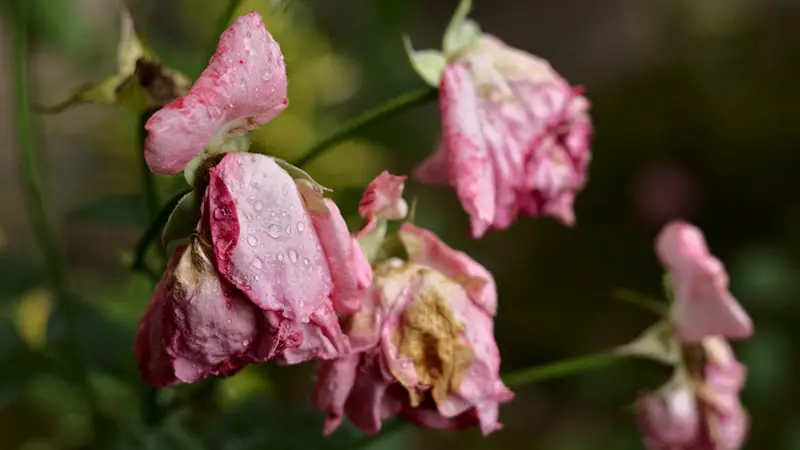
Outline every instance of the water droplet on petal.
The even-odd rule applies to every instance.
[[[262,76],[262,78],[264,81],[268,81],[270,77],[270,73],[269,72],[265,72]]]
[[[284,260],[284,256],[283,253],[278,253],[277,256],[278,261],[282,261]]]
[[[238,165],[244,165],[245,162],[243,158],[237,158],[236,161]]]
[[[249,344],[249,340],[245,340],[242,342],[242,346],[244,347],[247,347]]]
[[[281,235],[281,227],[277,224],[271,224],[267,226],[266,234],[267,233],[270,237],[275,238],[279,238]]]
[[[285,228],[285,233],[290,236],[292,232],[292,228],[291,225],[287,225]]]
[[[255,257],[252,262],[253,267],[257,269],[261,269],[263,267],[263,263],[261,259],[257,257]]]
[[[231,324],[232,322],[231,318],[230,320],[229,318],[227,321],[227,324]]]
[[[298,232],[303,232],[305,228],[305,224],[304,226],[303,222],[298,222],[297,224],[297,228]]]
[[[263,209],[263,203],[260,201],[256,201],[253,206],[256,211],[262,211]]]
[[[290,249],[288,253],[290,261],[293,263],[296,263],[298,259],[298,255],[296,251],[294,249]]]
[[[217,106],[209,106],[208,111],[209,116],[214,119],[218,119],[221,117],[222,113],[221,109]]]
[[[245,217],[247,220],[251,220],[253,217],[252,213],[248,212],[245,212]]]
[[[258,239],[253,235],[251,235],[247,237],[247,242],[251,247],[255,247],[258,243]]]
[[[214,212],[214,218],[218,220],[219,220],[223,219],[226,215],[222,208],[217,208]]]
[[[307,266],[311,265],[310,264],[310,262],[309,258],[305,257],[303,260],[303,264]]]

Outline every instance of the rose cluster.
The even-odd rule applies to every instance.
[[[406,177],[381,172],[366,189],[358,209],[363,225],[352,234],[338,208],[309,174],[278,158],[249,152],[247,134],[279,115],[288,105],[286,68],[281,50],[256,12],[237,19],[222,35],[209,65],[189,89],[154,113],[146,125],[145,159],[152,173],[183,173],[193,190],[180,201],[163,236],[174,252],[141,321],[134,352],[146,382],[157,387],[234,374],[248,364],[274,361],[287,365],[317,360],[317,382],[311,399],[325,415],[324,433],[335,431],[345,417],[367,433],[377,433],[388,417],[397,415],[422,426],[452,430],[477,425],[485,435],[500,428],[498,407],[515,396],[500,378],[500,354],[492,333],[499,302],[492,273],[466,254],[448,246],[432,232],[414,224],[403,194]],[[414,180],[451,185],[470,218],[473,238],[508,227],[521,215],[552,216],[566,225],[575,224],[574,201],[587,182],[592,126],[582,88],[571,86],[544,60],[508,46],[467,18],[470,2],[463,2],[445,33],[442,50],[414,51],[406,40],[411,63],[423,79],[438,89],[443,134],[440,147],[411,173]],[[723,265],[710,254],[698,229],[678,221],[667,226],[657,240],[657,253],[668,272],[673,300],[665,319],[619,351],[653,358],[674,366],[674,376],[660,391],[642,396],[636,407],[647,447],[655,449],[739,449],[747,429],[747,415],[737,398],[746,375],[724,340],[747,337],[753,330],[749,319],[728,290]]]

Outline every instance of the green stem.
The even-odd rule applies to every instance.
[[[402,112],[427,103],[437,98],[438,90],[434,88],[424,88],[399,95],[378,106],[363,113],[354,119],[346,123],[331,135],[315,144],[310,148],[293,164],[299,167],[305,165],[329,148],[355,135],[367,127],[381,121],[395,116]]]
[[[152,243],[158,240],[160,234],[173,211],[182,197],[186,195],[189,191],[188,189],[180,192],[168,201],[158,213],[140,238],[135,249],[134,260],[132,266],[132,270],[143,272],[156,282],[161,276],[146,264],[147,251]]]
[[[144,144],[147,136],[147,132],[144,127],[152,112],[145,112],[140,115],[138,123],[138,146],[137,151],[140,157],[140,167],[142,182],[142,187],[144,192],[146,205],[148,210],[149,218],[152,222],[158,214],[159,210],[159,198],[154,176],[150,171],[148,166],[144,157]]]
[[[532,383],[579,373],[602,368],[630,358],[630,356],[621,354],[611,353],[601,353],[567,359],[523,369],[502,375],[503,382],[510,387],[518,387],[524,384]]]
[[[632,290],[622,288],[614,291],[613,295],[618,299],[640,307],[653,312],[664,317],[668,312],[668,306],[648,296]]]
[[[81,346],[75,299],[71,293],[66,279],[63,259],[54,228],[47,215],[42,185],[42,179],[36,153],[30,110],[28,78],[28,31],[27,29],[29,0],[14,0],[12,5],[14,17],[11,24],[14,29],[13,79],[14,111],[17,122],[20,157],[20,169],[28,214],[36,240],[43,256],[51,285],[59,304],[63,308],[67,324],[71,350],[73,354],[72,363],[90,401],[94,398],[89,382],[88,372]]]

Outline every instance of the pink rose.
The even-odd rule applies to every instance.
[[[230,375],[247,363],[274,359],[291,364],[319,358],[333,358],[349,351],[349,343],[339,326],[337,312],[350,312],[358,308],[358,287],[364,284],[363,276],[349,266],[359,257],[343,219],[335,205],[304,181],[295,181],[268,156],[243,153],[228,153],[209,173],[209,182],[203,198],[202,217],[189,246],[178,250],[158,286],[140,325],[136,343],[136,357],[147,381],[156,386],[195,381],[211,374]]]
[[[684,361],[685,366],[678,370],[674,379],[658,392],[644,396],[637,404],[637,417],[646,447],[651,450],[737,450],[742,447],[749,428],[749,416],[739,401],[739,393],[745,381],[745,368],[735,358],[728,344],[720,337],[709,337],[692,349],[704,358]],[[706,359],[704,367],[701,360]]]
[[[441,74],[439,88],[443,127],[443,141],[439,150],[415,170],[415,176],[422,181],[448,183],[455,188],[464,208],[471,217],[473,237],[481,237],[489,228],[505,229],[515,221],[520,212],[529,215],[550,215],[570,226],[575,220],[572,205],[576,195],[585,186],[590,156],[589,142],[592,128],[588,113],[589,103],[580,90],[572,87],[544,60],[507,46],[493,36],[481,34],[475,43],[450,56]]]
[[[259,14],[254,11],[240,17],[222,34],[218,46],[207,67],[186,95],[175,100],[154,114],[145,125],[148,135],[145,145],[145,157],[150,170],[156,173],[170,174],[179,172],[208,146],[218,146],[227,139],[243,135],[259,127],[281,113],[288,106],[286,69],[280,47],[267,31]]]
[[[318,380],[313,395],[313,402],[318,409],[328,414],[324,427],[324,434],[334,432],[345,416],[367,433],[374,434],[380,430],[383,420],[396,414],[425,427],[453,429],[479,425],[485,435],[500,428],[497,406],[512,399],[514,394],[504,386],[499,375],[500,357],[493,335],[493,317],[497,306],[494,280],[488,271],[463,253],[450,248],[430,232],[406,223],[397,234],[408,255],[408,261],[392,257],[377,262],[372,272],[362,259],[355,267],[362,267],[364,294],[361,309],[346,320],[345,328],[352,346],[352,353],[317,365]],[[376,220],[404,217],[408,208],[401,206],[402,179],[383,173],[367,188],[360,209],[368,227],[374,228]]]
[[[709,335],[720,335],[730,339],[741,339],[749,337],[753,330],[752,321],[728,289],[728,276],[722,263],[710,253],[701,231],[696,227],[681,221],[674,221],[664,226],[656,241],[656,253],[669,274],[674,294],[674,301],[671,312],[671,319],[682,342],[698,342]]]

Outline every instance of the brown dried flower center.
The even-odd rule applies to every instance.
[[[423,268],[419,273],[425,278],[411,305],[406,309],[400,327],[395,330],[394,341],[401,355],[411,358],[417,374],[419,385],[430,386],[433,399],[437,404],[446,399],[450,393],[458,388],[464,373],[473,364],[474,356],[472,348],[461,340],[464,327],[455,317],[449,305],[447,291],[462,288],[438,273]],[[423,398],[424,392],[413,389],[401,377],[397,377],[409,390],[412,406],[418,406]]]

